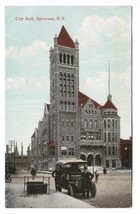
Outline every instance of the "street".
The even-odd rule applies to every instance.
[[[95,198],[82,199],[81,195],[77,195],[73,198],[67,195],[67,200],[72,201],[69,204],[69,208],[71,208],[71,203],[73,207],[77,205],[77,201],[85,202],[90,205],[96,208],[117,208],[132,207],[132,195],[131,171],[126,170],[124,171],[115,171],[110,172],[106,175],[100,174],[99,179],[97,186],[97,194]],[[57,203],[55,200],[56,196],[62,198],[68,194],[64,191],[56,194],[54,184],[54,180],[50,174],[45,174],[39,173],[36,175],[50,176],[50,194],[27,195],[24,191],[24,184],[23,175],[30,175],[30,171],[19,171],[14,175],[12,175],[12,183],[5,183],[5,192],[6,196],[5,207],[10,208],[48,208],[54,208]],[[65,204],[64,199],[61,206],[65,208]],[[79,206],[85,206],[80,204],[79,204]],[[50,204],[50,200],[52,204]]]
[[[119,208],[132,207],[132,189],[131,172],[129,171],[125,171],[121,172],[115,172],[109,173],[105,175],[101,174],[99,177],[99,180],[97,186],[97,194],[95,198],[84,199],[83,201],[85,201],[90,204],[98,208]]]

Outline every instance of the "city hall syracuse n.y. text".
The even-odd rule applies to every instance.
[[[80,158],[88,161],[88,166],[100,166],[110,168],[115,168],[120,167],[119,153],[120,137],[120,117],[118,116],[117,109],[113,103],[111,94],[108,94],[107,101],[103,106],[101,105],[91,98],[79,91],[79,44],[77,40],[74,43],[64,26],[62,26],[59,36],[54,38],[54,47],[50,49],[50,104],[45,103],[44,108],[43,118],[39,121],[38,126],[35,130],[31,138],[31,146],[33,158],[33,163],[37,170],[48,170],[54,167],[57,160],[62,159]]]

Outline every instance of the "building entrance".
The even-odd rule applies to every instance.
[[[98,153],[98,155],[96,155],[95,160],[95,165],[97,166],[101,166],[101,157]]]

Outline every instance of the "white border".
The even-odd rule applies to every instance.
[[[133,6],[133,30],[132,28],[133,36],[133,69],[133,207],[125,209],[118,208],[114,209],[97,209],[87,210],[83,209],[77,211],[81,213],[84,212],[111,213],[126,213],[124,212],[131,213],[139,213],[139,178],[140,180],[139,171],[140,171],[139,166],[139,154],[140,148],[139,150],[140,139],[139,135],[140,131],[139,124],[137,120],[139,117],[140,106],[139,95],[140,91],[139,87],[140,83],[139,79],[140,75],[139,76],[140,68],[140,37],[139,33],[140,11],[140,5],[138,0],[96,0],[98,1],[92,0],[81,1],[71,0],[70,2],[65,0],[57,1],[59,0],[47,0],[49,1],[41,0],[37,1],[37,0],[4,0],[0,2],[0,27],[1,31],[0,36],[0,102],[0,131],[1,135],[0,140],[1,140],[0,145],[0,161],[2,170],[0,174],[0,182],[1,186],[0,197],[0,213],[9,213],[7,212],[14,213],[25,213],[27,210],[29,213],[33,212],[34,214],[39,212],[39,209],[5,209],[5,189],[4,191],[5,184],[3,179],[4,175],[4,163],[5,141],[5,71],[5,30],[4,7],[7,6],[44,6],[77,6],[106,6],[110,5],[117,6]],[[54,209],[41,209],[42,214],[43,213],[55,211],[63,213],[71,211],[67,209],[52,210]]]

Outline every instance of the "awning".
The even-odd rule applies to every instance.
[[[54,147],[55,147],[55,145],[54,141],[50,141],[52,142],[49,142],[48,146],[49,148]]]

